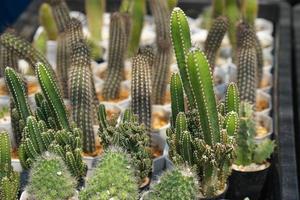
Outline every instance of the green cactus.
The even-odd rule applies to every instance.
[[[33,42],[33,46],[36,50],[40,52],[44,55],[46,55],[47,48],[47,44],[48,38],[47,34],[45,30],[42,30],[40,34],[40,35],[37,36],[37,38],[35,38]]]
[[[247,101],[253,105],[256,101],[256,96],[257,76],[256,72],[257,66],[257,60],[255,46],[255,33],[249,25],[245,23],[240,23],[238,26],[238,38],[239,44],[237,61],[238,71],[237,79],[239,91],[240,91],[240,96],[242,101]]]
[[[114,12],[111,17],[110,30],[109,48],[108,63],[108,73],[104,83],[103,94],[105,100],[110,100],[118,98],[119,94],[120,86],[122,80],[124,69],[124,64],[125,54],[127,46],[127,36],[124,18],[123,18],[121,13]]]
[[[0,46],[0,67],[1,65],[0,72],[0,77],[4,77],[4,71],[6,67],[10,67],[17,71],[18,67],[18,61],[16,56],[10,51],[3,46]]]
[[[195,176],[189,167],[184,166],[184,167],[165,172],[164,173],[160,178],[160,179],[159,183],[155,184],[151,190],[150,188],[150,193],[143,199],[164,200],[173,200],[177,199],[186,200],[196,199],[197,194],[197,190],[198,190]]]
[[[170,12],[177,6],[178,2],[178,0],[168,0],[168,7]]]
[[[227,31],[228,25],[228,23],[226,17],[220,16],[214,20],[212,25],[209,31],[204,47],[204,51],[206,55],[210,65],[212,67],[212,71],[214,70],[216,57],[219,49],[221,45],[223,39]]]
[[[261,42],[259,40],[257,35],[255,33],[255,42],[256,40],[255,45],[256,52],[257,64],[257,71],[256,69],[257,75],[257,87],[260,87],[260,84],[262,80],[263,74],[263,68],[264,64],[263,51],[261,44]]]
[[[54,120],[56,125],[59,129],[63,129],[70,130],[70,128],[67,111],[64,103],[62,98],[60,90],[56,82],[54,75],[52,74],[50,69],[43,64],[41,63],[37,63],[36,66],[36,72],[43,94],[49,105],[54,114]]]
[[[154,0],[150,0],[150,6],[153,17],[154,15],[154,20],[156,27],[156,39],[157,51],[155,56],[154,61],[155,70],[152,71],[152,96],[153,104],[164,104],[164,99],[166,91],[167,84],[170,71],[171,49],[170,28],[169,23],[170,25],[170,14],[168,6],[167,1]]]
[[[99,44],[102,39],[102,37],[103,15],[105,11],[105,0],[85,0],[85,8],[87,19],[88,24],[88,28],[90,32],[90,42],[93,44],[91,49],[91,53],[92,57],[94,60],[98,60],[102,58],[102,48]]]
[[[131,93],[132,97],[132,101],[131,105],[133,113],[137,115],[139,120],[139,123],[143,123],[150,131],[151,127],[151,82],[150,69],[149,58],[145,55],[141,53],[137,53],[139,54],[134,57],[133,58],[132,74]]]
[[[95,199],[103,200],[110,199],[117,199],[121,200],[134,199],[138,199],[138,183],[135,177],[135,168],[131,165],[132,161],[130,160],[128,155],[120,150],[109,150],[102,157],[101,161],[95,169],[93,177],[87,181],[87,185],[80,193],[80,199],[84,200]]]
[[[95,93],[93,85],[93,76],[91,66],[90,56],[88,48],[84,41],[80,41],[73,45],[72,49],[71,64],[72,67],[69,75],[70,85],[70,98],[72,109],[72,116],[74,121],[83,132],[83,151],[87,153],[92,153],[96,150],[95,143],[95,136],[93,128],[93,119],[95,115],[94,100],[94,95]]]
[[[0,199],[10,200],[14,200],[17,199],[20,183],[20,178],[18,173],[14,172],[12,167],[11,164],[11,146],[8,133],[4,131],[3,131],[1,132],[0,133]]]
[[[100,105],[98,114],[99,122],[100,127],[98,133],[99,137],[101,138],[102,144],[105,148],[111,145],[115,145],[124,148],[131,156],[138,170],[138,175],[141,180],[149,175],[152,166],[152,162],[151,155],[149,151],[150,145],[150,140],[147,129],[143,124],[139,125],[137,118],[131,110],[126,110],[123,117],[122,121],[117,126],[109,125],[109,124],[106,118],[105,109],[104,105]]]
[[[52,10],[49,4],[45,3],[44,3],[40,6],[39,13],[39,21],[41,25],[42,25],[46,32],[49,40],[56,40],[58,32],[54,19],[52,14]]]
[[[213,0],[212,7],[212,18],[215,19],[219,17],[224,15],[225,0]]]
[[[191,44],[191,39],[189,27],[186,15],[185,14],[180,8],[177,7],[173,9],[171,16],[171,36],[174,50],[177,62],[177,63],[180,73],[182,79],[184,90],[188,98],[188,101],[189,105],[193,107],[194,104],[193,99],[189,98],[192,94],[189,84],[187,72],[187,68],[186,55],[192,45]]]
[[[233,111],[237,113],[239,113],[240,100],[239,97],[239,92],[237,87],[236,84],[232,83],[230,83],[227,88],[227,90],[225,98],[225,113],[229,113],[229,112]]]
[[[171,101],[172,119],[172,127],[176,126],[175,125],[177,115],[181,112],[185,112],[184,98],[184,94],[183,89],[182,82],[180,77],[179,74],[175,73],[173,73],[171,79],[170,85]]]
[[[63,32],[66,29],[67,23],[70,20],[69,9],[65,1],[66,0],[47,0],[47,1],[50,5],[52,9],[52,13],[55,21],[56,23],[57,28],[59,32]]]
[[[32,168],[30,174],[29,182],[25,190],[29,193],[31,199],[41,199],[39,200],[57,199],[66,200],[76,195],[76,181],[71,176],[71,175],[66,168],[62,160],[58,157],[54,155],[49,154],[45,154],[37,159]]]
[[[256,17],[257,19],[258,9],[258,0],[242,0],[241,7],[241,9],[244,21],[245,21],[250,24],[250,25],[254,27],[255,21]]]
[[[234,162],[235,164],[240,165],[246,166],[252,163],[261,164],[265,162],[269,158],[273,152],[275,147],[274,141],[268,139],[260,143],[256,143],[255,140],[256,130],[256,126],[254,117],[253,106],[247,102],[241,102],[240,107],[240,127],[237,135],[237,139],[236,158]]]

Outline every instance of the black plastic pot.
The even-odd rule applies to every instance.
[[[227,193],[227,197],[230,199],[238,200],[242,200],[246,197],[250,198],[252,200],[259,200],[261,192],[264,186],[270,166],[268,166],[268,167],[262,170],[258,171],[248,172],[238,171],[233,169],[232,174],[229,179],[229,188]]]

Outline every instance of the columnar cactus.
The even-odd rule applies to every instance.
[[[120,150],[110,150],[104,154],[100,162],[96,168],[92,177],[88,181],[86,186],[80,193],[80,199],[84,200],[95,199],[118,199],[122,200],[131,199],[138,199],[138,183],[135,177],[135,168],[130,164],[132,163],[128,156]]]
[[[170,11],[170,12],[177,6],[178,2],[178,0],[168,0],[168,7]]]
[[[66,168],[62,160],[58,156],[45,154],[37,159],[32,168],[31,171],[28,186],[27,184],[26,190],[29,194],[31,199],[68,199],[72,197],[76,194],[76,183],[75,179],[71,176],[69,172]]]
[[[17,199],[18,192],[20,184],[19,175],[18,173],[14,172],[12,167],[11,164],[11,147],[8,133],[6,132],[0,132],[0,199],[10,200],[14,200]]]
[[[125,54],[127,46],[127,37],[125,23],[124,19],[121,14],[116,12],[112,14],[111,18],[110,29],[109,49],[108,62],[108,71],[107,76],[105,80],[103,91],[103,95],[106,100],[110,100],[118,98],[119,94],[120,84],[122,80],[124,69],[124,64]]]
[[[54,19],[52,14],[52,10],[49,4],[45,3],[44,3],[40,6],[39,15],[39,20],[41,25],[45,30],[47,34],[49,40],[56,40],[58,32]]]
[[[171,102],[172,118],[171,122],[173,127],[175,126],[176,118],[179,112],[185,112],[184,98],[184,94],[183,89],[182,82],[180,77],[179,74],[175,73],[173,74],[172,75],[170,84]]]
[[[242,0],[241,11],[242,11],[243,19],[247,22],[252,26],[254,26],[255,20],[257,18],[258,10],[258,0]]]
[[[155,70],[153,70],[152,83],[152,99],[154,104],[163,104],[166,91],[167,82],[169,81],[168,78],[170,70],[171,49],[170,28],[170,12],[166,1],[154,0],[150,0],[150,6],[152,14],[153,14],[156,27],[156,40],[157,50],[154,61]]]
[[[252,28],[248,24],[244,23],[240,23],[238,27],[238,52],[237,56],[238,76],[238,87],[240,91],[240,96],[242,101],[247,101],[253,105],[256,101],[256,96],[257,76],[256,70],[257,68],[257,61],[255,45],[256,41],[255,40],[255,34]]]
[[[212,7],[212,18],[216,19],[217,18],[220,16],[222,16],[224,14],[225,0],[213,0]]]
[[[261,44],[261,42],[259,40],[257,35],[255,33],[255,47],[256,51],[257,65],[257,71],[256,69],[257,75],[257,85],[259,88],[263,75],[263,68],[264,64],[263,51]]]
[[[150,70],[149,57],[146,55],[141,54],[143,53],[139,53],[137,56],[133,57],[132,75],[131,92],[132,97],[132,101],[131,105],[133,113],[137,115],[139,120],[139,123],[143,123],[150,131],[151,127],[151,81]]]
[[[149,195],[147,195],[145,199],[162,200],[179,199],[183,200],[187,200],[196,199],[198,189],[197,186],[196,176],[193,173],[190,168],[185,166],[184,169],[176,169],[169,171],[165,172],[161,177],[159,183],[153,186],[153,187],[150,191]]]
[[[207,38],[205,42],[204,51],[206,55],[210,65],[212,67],[212,71],[214,71],[216,57],[219,49],[221,45],[223,39],[227,31],[228,25],[228,23],[226,17],[220,16],[214,20],[212,25],[209,31]]]
[[[49,4],[50,4],[52,8],[52,12],[57,26],[59,32],[63,32],[65,29],[68,21],[70,20],[69,9],[65,1],[66,0],[47,0]]]
[[[18,69],[18,62],[17,57],[12,53],[14,52],[10,51],[3,46],[1,44],[0,49],[0,77],[3,77],[4,75],[4,71],[6,67],[10,67],[16,70]]]
[[[56,125],[59,129],[63,129],[70,130],[70,126],[67,111],[63,100],[61,94],[60,90],[57,84],[55,79],[54,74],[52,74],[50,69],[43,64],[41,63],[37,63],[36,66],[36,72],[43,94],[49,105],[54,114],[54,120]]]
[[[83,151],[87,153],[92,153],[96,150],[95,145],[95,135],[93,129],[93,121],[95,114],[94,102],[93,79],[89,50],[86,44],[82,41],[73,45],[72,49],[71,64],[71,70],[69,75],[70,85],[70,99],[73,110],[72,109],[72,114],[73,120],[77,123],[78,127],[82,129],[83,133]]]

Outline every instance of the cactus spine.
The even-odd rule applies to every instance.
[[[221,17],[216,18],[213,23],[208,34],[207,38],[205,42],[204,51],[206,55],[210,65],[212,67],[212,71],[214,71],[216,56],[221,45],[223,39],[227,31],[228,25],[227,19],[225,17],[221,16]]]
[[[112,14],[111,18],[110,29],[109,49],[108,62],[108,73],[104,85],[103,91],[103,95],[106,100],[110,100],[118,98],[121,80],[123,75],[124,67],[125,52],[127,47],[127,40],[126,36],[127,36],[124,18],[123,19],[122,14],[116,12]]]
[[[63,32],[65,29],[67,25],[67,22],[70,20],[69,9],[65,1],[66,0],[47,0],[50,5],[51,5],[52,11],[56,24],[57,27],[59,32]]]
[[[145,55],[139,53],[137,56],[133,57],[132,78],[132,82],[131,86],[132,92],[131,91],[132,97],[132,109],[133,113],[137,115],[139,119],[139,123],[143,123],[150,131],[151,127],[151,84],[150,69],[149,58]]]
[[[49,4],[45,3],[43,3],[40,8],[39,13],[39,20],[41,25],[42,25],[46,32],[49,40],[56,40],[58,32],[54,19],[52,14],[52,10]]]
[[[10,67],[16,70],[18,69],[18,61],[16,56],[10,51],[3,46],[1,44],[0,49],[0,77],[3,77],[4,75],[4,71],[6,67]]]
[[[30,198],[37,199],[69,199],[75,195],[75,187],[76,181],[71,176],[64,164],[59,157],[52,155],[47,155],[45,154],[38,159],[34,164],[31,171],[28,185],[25,190],[31,195]]]
[[[256,72],[257,66],[257,60],[255,46],[255,34],[249,25],[245,23],[240,23],[238,27],[238,38],[239,44],[237,61],[238,71],[237,80],[238,78],[238,87],[240,91],[240,96],[242,101],[247,101],[253,105],[256,101],[256,96],[257,76]]]
[[[70,73],[70,98],[73,109],[72,113],[73,119],[77,124],[79,128],[81,128],[83,132],[83,151],[87,153],[92,153],[96,150],[95,143],[95,135],[93,129],[93,119],[95,115],[94,102],[94,96],[93,85],[92,81],[93,77],[91,67],[90,56],[88,48],[83,41],[73,45],[72,51],[71,64],[72,67]]]
[[[0,132],[0,199],[10,200],[14,200],[17,199],[18,192],[20,184],[19,181],[19,174],[13,171],[13,169],[11,165],[11,147],[8,133],[6,132]]]
[[[157,68],[153,71],[152,82],[152,98],[154,104],[163,104],[166,91],[166,88],[168,80],[167,79],[169,75],[170,67],[171,51],[170,26],[169,28],[170,20],[170,16],[167,1],[154,0],[150,0],[150,6],[152,14],[153,14],[156,27],[156,40],[157,50],[154,61],[154,65]]]
[[[179,74],[175,73],[173,74],[172,74],[170,86],[171,100],[172,119],[172,125],[174,128],[175,124],[177,115],[181,112],[185,112],[184,97],[183,87],[182,84]]]
[[[120,150],[110,150],[104,154],[99,164],[96,168],[94,174],[92,178],[88,180],[86,188],[80,192],[80,199],[84,200],[95,199],[118,199],[122,200],[131,199],[138,199],[138,185],[137,180],[135,177],[135,169],[129,164],[133,162],[131,162],[127,155]]]

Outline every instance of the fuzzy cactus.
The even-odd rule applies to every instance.
[[[93,177],[87,181],[87,186],[80,193],[80,199],[84,200],[95,199],[118,199],[122,200],[131,199],[138,199],[138,183],[135,177],[135,168],[130,164],[132,163],[128,155],[120,150],[114,150],[110,149],[102,157],[101,161],[95,169]]]
[[[63,32],[65,30],[67,23],[70,19],[69,9],[65,1],[66,0],[47,0],[47,2],[51,5],[53,17],[54,17],[56,24],[57,27],[59,32]]]
[[[225,0],[213,0],[212,7],[212,18],[215,19],[224,14]]]
[[[95,115],[94,100],[94,93],[95,93],[92,80],[93,78],[89,50],[86,44],[82,41],[73,45],[72,50],[71,65],[71,69],[69,77],[70,81],[70,98],[71,104],[73,108],[72,115],[73,119],[82,130],[84,134],[83,137],[83,151],[87,153],[92,153],[96,150],[95,143],[95,135],[93,129],[93,119]]]
[[[74,196],[75,194],[76,181],[75,180],[68,171],[63,162],[60,158],[54,155],[49,154],[45,154],[37,159],[32,168],[30,174],[29,182],[25,190],[29,193],[31,199],[68,199]]]
[[[49,40],[56,40],[58,32],[54,19],[52,14],[52,10],[49,4],[45,3],[44,3],[40,6],[39,15],[39,19],[40,23],[45,30],[47,34]]]
[[[168,77],[170,72],[171,46],[170,31],[170,14],[168,6],[167,1],[154,0],[150,0],[150,6],[152,14],[153,14],[156,27],[156,39],[157,51],[154,59],[154,63],[155,69],[152,73],[152,96],[153,104],[164,104],[164,99],[167,85],[168,81]]]
[[[37,63],[36,66],[36,73],[42,90],[43,94],[49,105],[54,114],[54,119],[56,126],[60,129],[65,129],[69,130],[70,126],[67,111],[63,100],[61,94],[60,90],[56,82],[56,80],[53,73],[51,73],[51,70],[43,64],[41,63]]]
[[[108,73],[104,83],[103,94],[105,100],[110,100],[118,98],[120,88],[120,84],[122,80],[124,69],[124,64],[125,54],[127,46],[127,38],[125,23],[124,19],[121,14],[116,12],[112,14],[111,18],[110,29],[109,49],[108,62]]]
[[[180,77],[179,74],[175,73],[173,74],[172,75],[170,85],[171,101],[172,119],[172,125],[174,128],[175,124],[177,115],[181,112],[185,112],[184,98],[184,94],[183,89],[182,82]]]
[[[6,67],[11,67],[13,69],[17,70],[18,68],[18,61],[16,56],[10,51],[3,46],[1,44],[0,49],[0,77],[3,77],[4,75],[4,71]]]
[[[13,169],[11,165],[11,146],[8,133],[3,131],[1,132],[0,133],[0,199],[10,200],[14,200],[17,199],[18,192],[20,184],[19,179],[19,174],[13,171]]]
[[[238,27],[238,55],[237,59],[238,73],[237,77],[238,81],[238,87],[240,92],[240,96],[242,101],[247,101],[253,105],[256,101],[256,97],[257,75],[256,71],[257,69],[257,59],[255,45],[256,41],[255,40],[255,34],[252,28],[248,24],[244,23],[240,23]]]
[[[150,131],[151,127],[151,82],[150,69],[149,58],[148,56],[141,53],[140,52],[137,56],[133,57],[132,75],[131,92],[132,97],[132,101],[131,105],[133,113],[137,115],[139,119],[139,122],[144,124]]]
[[[228,23],[226,17],[220,16],[214,20],[212,25],[209,31],[204,47],[204,51],[206,55],[210,65],[212,67],[212,71],[214,71],[216,57],[224,37],[227,31],[228,25]]]
[[[175,169],[170,171],[164,172],[164,173],[160,178],[160,179],[159,183],[155,184],[151,190],[150,188],[150,193],[143,199],[162,200],[171,200],[176,199],[187,200],[196,199],[198,189],[196,184],[197,182],[196,177],[190,168],[185,166],[184,169]]]
[[[114,145],[119,146],[125,149],[131,156],[133,160],[138,171],[138,175],[141,180],[147,177],[151,171],[152,163],[151,155],[149,151],[150,145],[150,138],[147,130],[143,124],[141,126],[138,122],[137,118],[131,110],[126,110],[123,117],[122,121],[117,126],[113,126],[109,124],[106,118],[105,109],[104,105],[100,105],[98,114],[99,122],[100,127],[98,133],[104,147],[109,147],[107,146]]]

